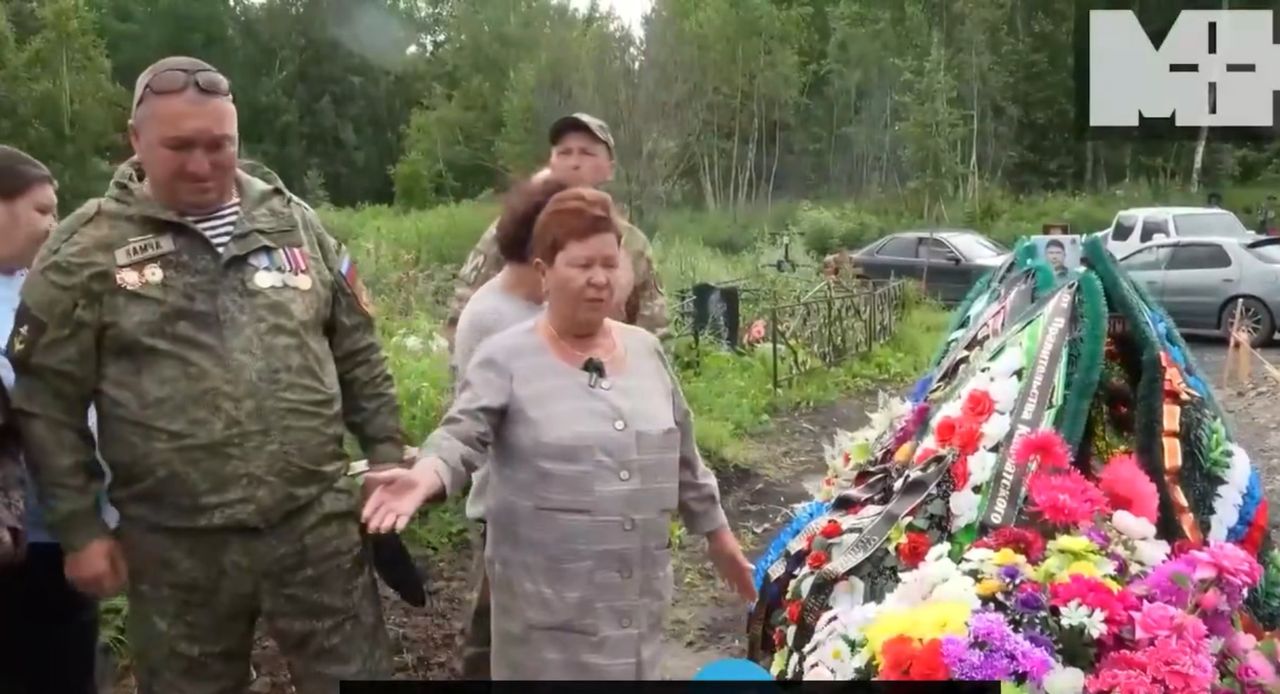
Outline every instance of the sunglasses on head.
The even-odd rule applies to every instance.
[[[157,73],[147,83],[138,99],[139,105],[148,92],[160,95],[180,93],[188,89],[192,84],[201,91],[214,96],[223,97],[231,97],[231,89],[229,80],[219,72],[207,68],[195,69],[172,68]]]

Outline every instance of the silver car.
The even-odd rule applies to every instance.
[[[1241,331],[1248,333],[1252,346],[1259,347],[1270,342],[1276,333],[1276,318],[1280,313],[1280,237],[1253,237],[1249,238],[1184,238],[1158,241],[1138,249],[1119,259],[1119,264],[1131,278],[1142,286],[1153,299],[1159,302],[1182,331],[1211,331],[1226,335],[1240,305]]]

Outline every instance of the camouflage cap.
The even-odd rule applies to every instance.
[[[136,81],[133,96],[131,116],[135,114],[150,84],[159,74],[172,70],[188,72],[205,71],[221,74],[218,70],[208,63],[196,58],[184,56],[170,56],[161,59],[152,64],[141,73]],[[187,85],[187,89],[197,85],[193,82]]]
[[[554,146],[568,133],[578,131],[586,131],[601,141],[608,147],[610,154],[614,154],[614,139],[608,126],[604,121],[585,113],[578,112],[558,119],[552,125],[549,132],[549,143]]]

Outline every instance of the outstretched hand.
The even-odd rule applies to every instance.
[[[736,538],[727,526],[708,534],[708,554],[718,573],[741,598],[749,604],[754,604],[758,598],[754,578],[755,567],[746,559]]]
[[[419,508],[428,500],[439,494],[443,489],[443,483],[436,473],[421,463],[412,468],[393,468],[371,471],[364,475],[364,485],[366,496],[361,518],[369,533],[378,534],[403,531]]]

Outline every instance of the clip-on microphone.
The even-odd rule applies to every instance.
[[[584,372],[589,373],[588,385],[592,388],[596,388],[599,382],[606,377],[606,370],[603,362],[597,358],[591,357],[584,362],[581,368]]]

